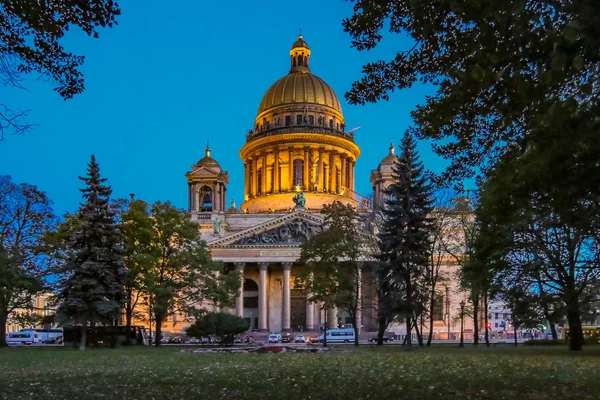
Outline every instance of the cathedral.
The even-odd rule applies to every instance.
[[[235,308],[228,311],[248,320],[253,331],[272,332],[299,331],[317,331],[327,322],[329,328],[349,325],[350,321],[342,310],[325,309],[319,304],[308,302],[306,290],[294,287],[294,278],[301,245],[304,241],[322,230],[323,218],[319,212],[324,205],[337,201],[357,207],[362,212],[370,212],[374,205],[383,202],[383,192],[392,179],[391,168],[396,158],[393,145],[389,147],[389,152],[371,173],[373,199],[355,193],[354,173],[360,153],[352,131],[347,130],[339,100],[333,89],[310,70],[311,51],[300,34],[289,52],[290,71],[267,89],[260,103],[253,128],[246,133],[246,141],[239,153],[244,169],[244,198],[238,209],[232,201],[228,208],[227,195],[228,175],[207,146],[205,154],[186,175],[188,183],[188,207],[193,221],[197,222],[214,259],[240,271],[243,277]],[[375,287],[364,277],[361,290],[362,312],[357,322],[362,332],[376,330]],[[435,322],[440,331],[449,327],[450,298],[458,304],[457,294],[445,299]],[[454,282],[451,291],[457,293]]]

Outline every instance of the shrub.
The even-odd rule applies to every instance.
[[[559,339],[536,339],[534,340],[530,340],[526,341],[522,344],[532,346],[543,346],[560,345],[564,345],[566,341]]]
[[[212,312],[199,316],[191,326],[186,329],[186,335],[192,337],[200,338],[212,335],[219,337],[224,345],[233,344],[234,336],[245,332],[249,329],[249,325],[247,321],[240,317],[226,313],[220,312]]]

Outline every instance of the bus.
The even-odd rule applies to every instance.
[[[327,339],[326,337],[328,343],[353,343],[355,340],[355,333],[353,328],[351,329],[328,329],[326,333],[327,333]],[[324,335],[320,335],[318,339],[321,344],[324,340]]]
[[[32,345],[40,342],[40,340],[37,333],[33,331],[22,331],[20,332],[11,332],[6,334],[5,339],[8,345],[11,346]]]
[[[63,340],[63,328],[50,328],[46,329],[40,328],[36,328],[22,329],[21,332],[36,332],[41,343],[48,344],[62,344]]]

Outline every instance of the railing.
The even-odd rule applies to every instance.
[[[259,131],[249,130],[246,136],[247,142],[260,138],[288,133],[309,133],[324,134],[343,138],[354,142],[354,132],[346,132],[333,128],[322,126],[296,125],[294,126],[286,126],[272,127],[267,129],[263,129]]]
[[[345,188],[343,194],[345,196],[354,200],[358,203],[358,208],[365,211],[371,211],[373,208],[373,200],[370,198],[360,194],[350,189]]]

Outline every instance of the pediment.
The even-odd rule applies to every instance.
[[[318,214],[312,214],[301,211],[295,211],[289,214],[263,223],[228,236],[211,241],[207,243],[209,247],[228,247],[232,248],[257,247],[297,247],[310,238],[323,230],[323,218]]]
[[[205,166],[201,166],[199,167],[194,167],[194,169],[190,172],[188,172],[187,176],[197,176],[201,177],[212,176],[218,176],[222,173],[219,171]]]

